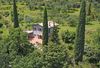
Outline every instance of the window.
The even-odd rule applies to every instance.
[[[42,35],[38,35],[38,39],[42,39]]]
[[[34,30],[36,30],[36,27],[34,27]]]
[[[42,31],[42,29],[40,28],[37,30]]]

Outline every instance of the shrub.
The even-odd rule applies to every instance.
[[[28,16],[25,16],[25,21],[29,23],[33,22],[33,21],[32,17]]]
[[[85,46],[84,55],[85,53],[86,59],[87,61],[88,59],[88,62],[96,64],[97,63],[100,61],[100,29],[97,29],[91,36],[91,44],[90,42],[91,46],[87,45],[89,46]]]
[[[3,14],[3,16],[8,17],[9,15],[9,11],[5,11]]]
[[[98,68],[100,68],[100,60],[99,63],[97,65]]]
[[[24,20],[24,15],[23,14],[19,14],[19,20],[20,22]]]
[[[92,34],[91,38],[92,36],[92,44],[97,45],[95,44],[100,45],[100,29],[98,29]]]
[[[74,10],[70,9],[72,10],[68,10],[68,13],[74,13]]]
[[[0,22],[0,29],[3,25],[2,22],[1,24]]]
[[[2,32],[4,31],[0,30],[0,34],[4,33]]]
[[[100,14],[98,17],[98,21],[100,22]]]
[[[99,55],[100,57],[100,50],[98,50],[98,47],[94,46],[86,46],[88,45],[85,46],[84,55],[86,56],[86,60],[90,63],[98,63],[100,60]]]
[[[73,32],[69,32],[68,30],[62,34],[62,40],[66,43],[74,43],[75,37],[75,33]]]
[[[78,21],[78,17],[74,16],[69,16],[67,19],[68,23],[67,24],[72,27],[75,27],[76,26]]]
[[[88,22],[93,21],[91,17],[92,16],[87,16],[86,21],[86,25],[92,24]]]
[[[75,3],[74,5],[73,3],[73,8],[80,8],[80,3]]]
[[[0,19],[2,19],[2,15],[0,13]]]
[[[4,24],[6,27],[7,28],[9,28],[11,24],[9,22],[11,21],[6,20],[5,19]]]
[[[66,46],[59,45],[55,46],[52,44],[45,47],[47,48],[46,51],[46,52],[43,53],[44,58],[42,59],[44,59],[43,62],[44,65],[42,65],[46,67],[44,68],[63,68],[64,66],[64,68],[68,68],[68,62],[69,58],[68,54],[69,56],[68,51],[66,47]],[[47,50],[47,49],[48,49],[49,50]],[[66,65],[67,66],[65,66],[65,65]]]

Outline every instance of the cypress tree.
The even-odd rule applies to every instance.
[[[88,9],[87,15],[90,16],[91,12],[91,6],[92,0],[89,0]]]
[[[58,26],[55,26],[55,22],[54,25],[53,31],[50,38],[50,42],[51,40],[55,45],[60,44],[59,39],[58,31],[59,32],[58,30]]]
[[[79,24],[78,25],[76,37],[76,41],[75,44],[76,42],[75,47],[75,59],[76,63],[83,60],[84,47],[85,41],[85,30],[86,16],[86,11],[85,6],[86,8],[86,4],[85,0],[82,0],[81,4],[80,15]]]
[[[45,6],[44,12],[44,16],[43,29],[43,45],[48,45],[48,21],[47,10]]]
[[[14,21],[14,28],[15,28],[19,27],[18,16],[16,3],[16,0],[13,0],[13,9]]]

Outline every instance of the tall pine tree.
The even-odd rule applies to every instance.
[[[89,2],[88,7],[87,15],[90,16],[91,14],[91,10],[92,0],[87,1]]]
[[[16,0],[13,0],[13,9],[14,21],[14,28],[15,28],[19,27],[18,16],[16,3]]]
[[[44,16],[43,29],[43,45],[48,45],[48,21],[47,10],[45,6],[44,12]]]
[[[57,29],[59,29],[57,25],[56,27],[54,22],[54,26],[53,31],[50,38],[50,41],[54,43],[54,45],[56,45],[60,44],[59,39],[59,35],[58,34],[59,30]]]
[[[75,44],[76,42],[75,47],[75,59],[76,63],[83,60],[83,54],[84,50],[85,38],[85,30],[86,16],[86,4],[85,0],[82,0],[81,4],[80,15],[79,24],[78,25],[76,37],[76,41]]]

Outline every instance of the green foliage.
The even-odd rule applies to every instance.
[[[99,17],[100,19],[100,2],[94,2],[94,14],[96,15],[94,15],[97,20],[100,21]]]
[[[67,19],[68,23],[67,24],[72,27],[78,26],[77,25],[78,19],[79,18],[73,15],[71,17],[70,15]]]
[[[15,28],[19,27],[18,16],[16,3],[16,0],[13,0],[13,8],[14,20],[14,28]]]
[[[53,31],[50,36],[50,41],[54,43],[56,45],[60,44],[58,32],[60,31],[58,31],[58,27],[59,26],[54,26]],[[55,23],[53,24],[55,25]]]
[[[86,19],[85,21],[86,17],[86,11],[85,6],[86,8],[86,4],[85,0],[82,0],[81,8],[80,13],[80,18],[79,23],[77,29],[76,41],[74,42],[76,43],[75,46],[75,59],[76,63],[83,60],[84,47],[85,43],[85,27]]]
[[[43,27],[43,45],[47,45],[48,43],[48,21],[47,10],[45,6],[44,12],[44,16]]]
[[[90,16],[91,15],[91,11],[92,5],[91,7],[92,3],[92,0],[89,0],[88,6],[87,15]]]
[[[2,59],[1,64],[0,62],[0,66],[2,63],[2,65],[0,68],[2,68],[3,66],[3,68],[7,68],[7,66],[12,65],[12,63],[10,65],[10,62],[14,62],[13,61],[17,59],[18,55],[20,57],[24,57],[28,55],[34,51],[34,46],[33,45],[29,43],[28,38],[26,33],[22,33],[24,32],[19,28],[15,28],[17,29],[11,29],[9,33],[10,33],[8,38],[3,41],[2,40],[2,44],[0,44],[0,50],[1,48],[0,53],[0,59]],[[5,65],[6,67],[4,67]]]
[[[94,47],[90,46],[86,45],[88,46],[85,46],[85,50],[84,53],[86,57],[86,59],[84,59],[90,63],[94,63],[95,64],[99,62],[100,60],[99,55],[100,57],[100,50],[99,50],[97,46],[96,48],[96,44]]]
[[[0,22],[0,29],[3,25],[2,22],[1,24]]]
[[[42,53],[41,55],[40,52],[36,50],[35,51],[29,54],[28,56],[24,57],[16,57],[16,59],[11,63],[13,63],[12,66],[14,68],[21,68],[19,67],[24,68],[42,68],[42,56],[41,58]]]
[[[85,23],[90,25],[88,25],[86,25],[86,44],[84,53],[83,62],[80,62],[79,65],[76,65],[75,66],[73,57],[74,53],[74,44],[73,44],[75,36],[75,33],[71,32],[69,31],[73,31],[75,32],[76,27],[78,22],[78,18],[80,9],[79,10],[80,4],[80,0],[17,0],[17,2],[16,2],[18,7],[17,8],[18,12],[17,14],[19,18],[18,17],[19,24],[21,29],[9,29],[12,27],[14,19],[14,15],[12,11],[13,4],[13,0],[0,0],[0,27],[1,25],[0,32],[0,68],[41,68],[69,68],[92,68],[92,67],[96,68],[100,68],[100,43],[99,39],[100,33],[99,28],[96,32],[95,30],[100,26],[99,22],[100,20],[100,6],[99,2],[100,0],[93,0],[91,3],[91,13],[88,17],[87,15],[87,23]],[[59,23],[60,29],[57,30],[61,33],[59,35],[60,44],[56,46],[54,46],[55,44],[51,42],[46,48],[41,46],[40,49],[35,49],[33,45],[32,47],[28,40],[27,35],[26,33],[23,33],[23,31],[28,29],[32,29],[32,27],[33,23],[37,23],[43,21],[42,17],[43,17],[42,11],[44,10],[45,3],[46,3],[46,6],[48,10],[48,19],[56,22]],[[58,36],[56,32],[56,36],[53,40],[57,39]],[[87,9],[88,10],[89,3],[88,1]],[[66,39],[67,41],[67,43],[63,43]],[[66,30],[67,28],[69,30],[67,33]],[[69,41],[71,41],[71,44],[68,44]],[[62,37],[63,37],[63,41],[62,42]],[[44,50],[43,48],[45,48],[45,52]],[[80,18],[84,16],[79,17]],[[65,29],[65,32],[62,31],[64,31]],[[93,24],[91,25],[89,24]],[[61,34],[62,32],[62,36]],[[88,39],[88,43],[87,41]],[[88,11],[87,12],[88,14]],[[89,12],[90,14],[90,11]],[[69,39],[70,38],[72,39]]]
[[[1,54],[0,52],[0,68],[8,68],[9,66],[9,58],[8,54]]]
[[[75,37],[75,33],[73,32],[69,32],[68,30],[62,33],[62,40],[66,43],[74,43]]]
[[[93,67],[98,68],[96,66],[87,62],[79,62],[79,64],[74,66],[76,67],[75,68],[91,68]],[[74,67],[71,67],[69,68],[73,68]]]
[[[32,47],[32,45],[28,42],[28,39],[26,34],[22,32],[19,28],[18,29],[13,29],[10,31],[9,37],[7,38],[7,40],[4,41],[4,44],[2,45],[4,49],[6,49],[7,53],[9,53],[13,55],[14,54],[14,55],[21,55],[21,56],[24,56],[28,54],[34,50],[34,48]],[[5,43],[6,43],[6,44]],[[4,46],[5,45],[5,46]]]
[[[92,17],[91,16],[87,16],[86,21],[86,25],[92,24],[89,22],[93,21]]]
[[[100,45],[100,29],[97,29],[92,35],[92,44],[96,45]]]
[[[19,22],[22,22],[24,19],[24,14],[19,14]]]
[[[28,16],[25,16],[25,22],[30,23],[34,22],[33,21],[32,17]]]
[[[69,66],[67,65],[69,60],[68,57],[68,55],[66,47],[62,45],[55,46],[52,44],[47,46],[46,47],[47,51],[45,52],[43,52],[43,67],[46,68],[60,68],[67,67],[66,68]],[[66,63],[66,66],[65,65]]]
[[[4,31],[0,30],[0,34],[4,33],[2,32]]]
[[[3,11],[3,16],[8,17],[9,15],[9,11],[5,11],[4,13]]]
[[[97,65],[98,68],[100,67],[100,60],[99,63]]]
[[[0,13],[0,21],[2,19],[2,15]]]
[[[22,57],[16,57],[16,59],[11,63],[13,63],[12,66],[14,68],[19,68],[17,67],[26,68],[56,68],[54,67],[59,68],[68,68],[68,63],[69,59],[66,47],[61,45],[55,46],[52,44],[45,47],[48,49],[47,52],[39,52],[39,50],[36,50],[28,55],[29,56],[24,57],[20,58]]]

